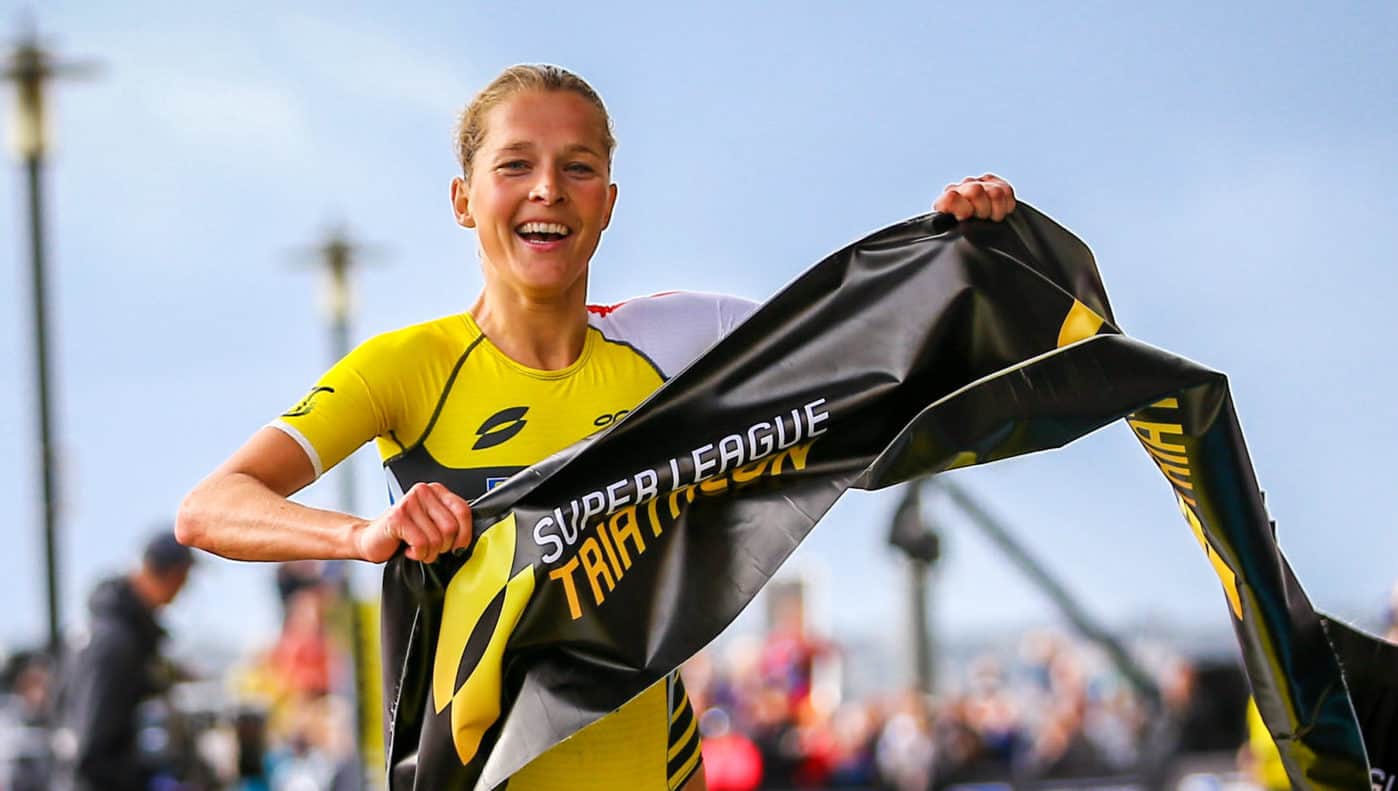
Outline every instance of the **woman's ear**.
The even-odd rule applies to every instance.
[[[451,183],[450,193],[453,210],[457,223],[466,228],[475,228],[475,222],[470,212],[469,205],[469,193],[468,184],[462,176],[454,177]]]
[[[609,185],[606,211],[603,220],[602,227],[604,230],[609,227],[618,195],[618,189],[617,184],[613,183]]]

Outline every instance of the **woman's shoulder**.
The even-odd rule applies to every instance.
[[[450,366],[474,340],[479,333],[461,314],[454,314],[375,334],[359,344],[347,359],[353,359],[357,368],[420,367],[438,358]]]
[[[756,309],[756,302],[734,296],[695,292],[664,292],[608,305],[588,305],[589,325],[609,340],[629,345],[641,352],[667,376],[672,375],[729,332]]]
[[[385,351],[398,352],[412,350],[419,354],[428,351],[441,350],[445,351],[460,350],[462,346],[471,343],[479,333],[463,314],[453,314],[374,334],[361,345]]]
[[[692,319],[698,321],[717,319],[721,321],[725,332],[756,309],[758,303],[745,298],[731,295],[691,291],[666,291],[644,296],[636,297],[612,304],[588,305],[589,319],[594,325],[610,320],[642,321],[646,320],[669,321]]]

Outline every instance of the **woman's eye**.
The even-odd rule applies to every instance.
[[[497,166],[498,169],[508,171],[521,171],[527,169],[528,163],[523,160],[514,160],[512,161],[505,162]]]
[[[580,174],[591,174],[595,172],[595,169],[591,166],[585,163],[572,163],[566,167],[569,172]]]

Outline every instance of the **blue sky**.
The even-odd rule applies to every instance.
[[[73,622],[93,581],[129,561],[152,524],[169,519],[184,492],[260,425],[297,400],[329,360],[316,278],[303,252],[338,221],[381,251],[359,277],[357,338],[466,308],[481,285],[472,236],[451,222],[446,190],[455,167],[449,135],[458,109],[503,66],[531,60],[561,63],[585,75],[606,99],[616,121],[619,209],[592,266],[594,302],[672,288],[766,296],[833,248],[926,208],[946,182],[991,169],[1092,245],[1126,331],[1227,372],[1283,546],[1315,602],[1345,616],[1374,618],[1398,574],[1389,453],[1398,443],[1393,403],[1398,174],[1398,8],[1389,3],[1116,4],[708,3],[681,11],[668,4],[441,4],[247,3],[225,8],[48,0],[37,14],[40,28],[64,53],[102,61],[102,77],[56,90],[48,207],[57,427],[62,468],[65,620]],[[1097,612],[1114,624],[1151,618],[1226,629],[1221,592],[1159,475],[1122,425],[1061,451],[958,474]],[[12,504],[0,566],[0,643],[36,640],[44,629],[22,184],[14,159],[0,190],[0,501]],[[829,629],[878,635],[901,631],[904,580],[882,537],[896,494],[851,495],[816,531],[789,567],[813,575]],[[950,519],[935,611],[939,629],[965,635],[1052,618],[1048,606],[966,527]],[[269,567],[210,560],[170,616],[184,637],[249,647],[269,637],[276,614]],[[382,505],[381,472],[368,450],[353,459],[365,512]],[[18,30],[21,5],[0,1],[0,30]],[[311,504],[334,502],[329,480],[302,495]]]

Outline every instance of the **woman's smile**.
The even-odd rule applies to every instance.
[[[526,221],[515,227],[515,234],[531,249],[542,252],[551,252],[562,248],[565,240],[572,234],[572,229],[567,225],[558,222],[536,221]]]

